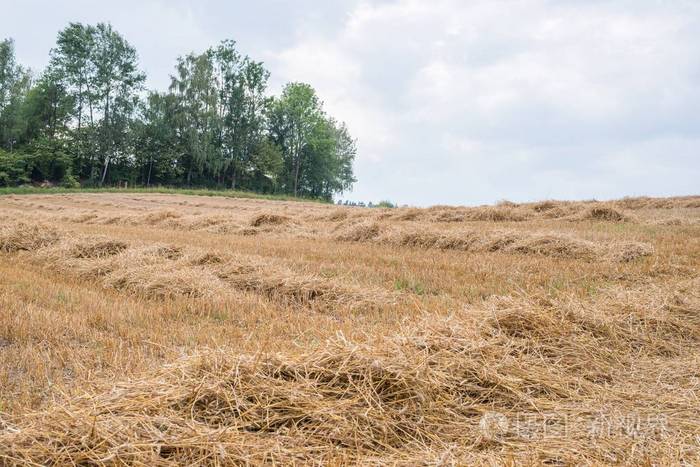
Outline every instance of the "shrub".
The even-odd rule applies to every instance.
[[[0,186],[15,186],[31,182],[31,174],[34,166],[34,162],[32,156],[26,154],[15,152],[7,152],[0,150]]]

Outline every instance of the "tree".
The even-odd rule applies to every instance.
[[[21,107],[20,116],[23,123],[21,132],[19,136],[21,143],[29,143],[36,138],[43,137],[54,139],[63,138],[68,133],[73,103],[73,99],[67,93],[65,89],[56,77],[50,73],[44,73],[27,94]]]
[[[355,180],[352,171],[352,165],[356,152],[355,142],[350,136],[346,126],[326,116],[313,88],[307,84],[291,83],[285,87],[281,97],[273,103],[270,120],[270,135],[282,150],[284,158],[284,189],[295,196],[302,195],[331,199],[333,194],[349,189]]]
[[[285,165],[288,172],[286,183],[291,186],[293,195],[298,196],[300,175],[305,164],[304,157],[307,153],[305,150],[310,141],[312,133],[322,118],[321,104],[314,90],[310,85],[302,83],[290,83],[285,86],[281,97],[274,102],[271,121],[271,132],[276,142],[282,149],[285,161]]]
[[[185,57],[179,57],[177,67],[177,75],[172,77],[170,88],[176,99],[176,113],[175,122],[177,134],[180,142],[181,160],[186,167],[186,185],[191,186],[195,172],[202,173],[208,168],[214,168],[215,173],[221,164],[214,159],[216,155],[214,143],[215,132],[220,124],[218,119],[217,108],[218,97],[214,83],[214,66],[210,52],[199,55],[190,54]]]
[[[328,199],[350,187],[354,181],[352,166],[356,152],[355,143],[344,124],[337,122],[325,113],[320,100],[310,84],[288,83],[278,99],[267,94],[269,74],[264,65],[240,53],[233,40],[226,40],[200,54],[192,53],[179,58],[167,92],[141,93],[146,76],[139,70],[136,50],[108,24],[87,25],[72,23],[58,33],[56,45],[51,51],[49,67],[35,81],[27,70],[15,62],[13,41],[0,41],[0,184],[14,184],[49,180],[71,186],[79,183],[102,184],[124,180],[149,186],[154,183],[240,188],[254,191],[277,192]]]
[[[96,75],[94,60],[91,58],[94,45],[96,30],[94,26],[77,23],[70,23],[68,27],[59,32],[55,48],[50,51],[51,58],[49,69],[73,100],[74,104],[71,114],[75,122],[75,126],[69,135],[72,139],[71,148],[76,160],[76,168],[79,174],[84,172],[86,176],[92,176],[94,159],[97,153],[94,104],[97,98],[93,89]]]
[[[149,187],[154,179],[165,183],[177,179],[177,155],[176,151],[177,143],[174,120],[176,104],[174,95],[151,92],[142,108],[142,118],[135,121],[132,130],[135,134],[135,153],[140,169],[142,183]]]
[[[251,154],[250,161],[250,174],[252,181],[251,187],[256,191],[267,192],[273,192],[277,189],[279,178],[282,172],[283,166],[283,157],[280,148],[268,139],[262,139],[256,146]]]
[[[353,166],[357,151],[356,140],[351,136],[345,122],[338,123],[331,119],[331,123],[333,130],[333,136],[335,141],[334,150],[334,158],[333,183],[327,187],[329,194],[349,190],[357,180],[354,175]]]
[[[79,23],[72,23],[58,34],[57,47],[51,51],[51,70],[72,98],[76,106],[72,113],[76,123],[73,133],[74,144],[72,148],[81,166],[84,149],[88,154],[88,171],[91,179],[96,178],[98,169],[94,164],[99,163],[99,184],[104,184],[111,163],[120,156],[126,156],[128,145],[128,128],[138,101],[138,93],[142,88],[146,76],[139,70],[136,50],[108,24],[100,23],[95,26],[86,26]]]
[[[216,70],[216,84],[218,91],[219,122],[218,145],[223,159],[231,174],[231,188],[235,188],[239,175],[248,173],[252,170],[251,163],[252,153],[262,139],[265,126],[265,112],[270,100],[265,95],[269,73],[260,62],[256,62],[247,57],[242,57],[235,47],[235,42],[228,40],[223,42],[215,49],[210,50],[210,54],[214,58]]]
[[[17,141],[18,133],[22,131],[22,122],[20,116],[20,112],[23,101],[31,85],[31,76],[30,72],[16,63],[14,51],[14,43],[10,38],[0,42],[0,146],[12,151]]]
[[[138,70],[138,62],[136,50],[108,24],[99,23],[94,31],[94,39],[90,57],[95,69],[94,79],[94,91],[98,101],[98,107],[102,114],[102,121],[100,127],[100,148],[103,154],[103,166],[100,185],[104,184],[111,160],[119,155],[124,155],[127,144],[127,132],[130,120],[138,102],[137,92],[141,90],[145,79],[145,74]]]

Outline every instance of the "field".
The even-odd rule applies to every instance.
[[[110,465],[253,464],[610,464],[691,465],[700,463],[700,197],[575,202],[503,203],[494,206],[381,209],[350,208],[314,203],[169,194],[109,193],[0,195],[0,464]]]

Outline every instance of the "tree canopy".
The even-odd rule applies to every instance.
[[[235,42],[229,39],[200,53],[190,53],[177,59],[168,90],[145,90],[146,75],[140,69],[136,49],[109,24],[86,25],[73,22],[60,31],[47,68],[36,76],[16,62],[12,39],[0,41],[0,186],[47,182],[73,186],[100,186],[128,182],[133,185],[223,187],[328,199],[350,188],[355,180],[352,167],[357,147],[346,125],[326,114],[319,96],[308,83],[288,83],[278,98],[268,92],[269,71],[260,63],[238,51]]]

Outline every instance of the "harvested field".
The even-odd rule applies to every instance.
[[[496,206],[368,209],[310,203],[156,194],[81,194],[0,196],[0,465],[124,465],[355,464],[450,465],[553,464],[696,465],[700,460],[700,198],[638,198],[613,201],[500,203]]]

